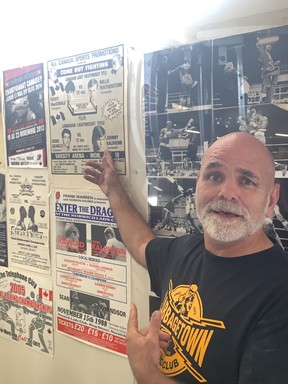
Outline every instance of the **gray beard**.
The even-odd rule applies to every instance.
[[[258,231],[258,229],[262,227],[265,221],[265,213],[257,220],[252,219],[247,209],[238,205],[237,203],[217,198],[207,204],[204,208],[198,209],[196,204],[196,209],[199,220],[203,227],[204,231],[206,231],[209,236],[215,240],[222,242],[230,242],[242,240],[247,237],[252,235]],[[220,211],[237,215],[239,217],[236,222],[227,222],[222,218],[217,216],[214,212]]]

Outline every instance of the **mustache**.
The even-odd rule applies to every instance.
[[[205,213],[216,212],[221,212],[233,214],[239,216],[246,217],[250,216],[246,208],[240,206],[235,202],[226,200],[221,198],[222,199],[215,199],[209,202],[205,207]]]

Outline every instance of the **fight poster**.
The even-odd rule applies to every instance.
[[[7,239],[7,235],[6,202],[6,175],[2,173],[0,173],[0,266],[8,266],[8,258]]]
[[[2,104],[2,95],[1,84],[0,87],[0,168],[4,168],[6,163],[5,160],[5,147],[4,140],[3,123]]]
[[[51,280],[40,278],[25,272],[1,268],[0,273],[0,337],[7,339],[32,350],[53,357],[53,309],[52,302],[53,298],[52,285]]]
[[[131,269],[131,259],[123,243],[107,198],[100,192],[69,191],[65,190],[53,190],[52,195],[53,222],[55,250],[53,252],[56,258],[56,279],[55,293],[57,325],[57,330],[76,339],[121,355],[126,355],[126,333],[131,291],[130,279]]]
[[[115,166],[119,174],[126,175],[126,148],[124,118],[124,49],[123,45],[112,47],[68,57],[56,59],[48,62],[48,79],[51,137],[51,166],[52,174],[65,174],[82,175],[87,159],[101,159],[105,149],[109,149],[114,160]]]
[[[36,169],[34,170],[16,170],[12,171],[7,174],[7,231],[9,254],[9,266],[23,268],[32,271],[46,274],[50,273],[49,229],[49,193],[48,174]]]
[[[3,72],[3,97],[4,115],[7,164],[10,167],[37,168],[47,167],[46,144],[46,128],[44,102],[44,85],[43,64],[36,64],[25,67],[8,70]]]

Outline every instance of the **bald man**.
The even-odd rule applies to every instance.
[[[88,161],[89,168],[85,169],[85,179],[98,185],[108,197],[124,243],[137,262],[148,269],[152,288],[161,300],[161,309],[153,313],[148,330],[144,333],[138,330],[137,308],[132,304],[127,333],[127,349],[130,366],[137,381],[142,384],[196,383],[221,384],[277,384],[288,383],[288,258],[279,245],[266,235],[263,230],[264,218],[271,217],[279,196],[279,185],[274,182],[274,161],[266,147],[254,137],[244,132],[238,132],[223,136],[210,146],[203,157],[196,187],[196,203],[197,213],[203,229],[203,234],[191,235],[171,239],[157,238],[131,203],[117,176],[110,154],[106,152],[100,164]],[[160,328],[170,336],[169,346],[164,341]],[[185,297],[185,312],[181,305]]]

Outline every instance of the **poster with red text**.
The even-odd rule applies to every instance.
[[[4,137],[3,127],[2,116],[2,93],[0,90],[0,168],[4,168],[5,166],[5,154]],[[0,88],[1,90],[1,85]]]
[[[130,304],[130,288],[131,259],[123,243],[107,198],[100,191],[72,191],[54,189],[52,193],[52,206],[51,211],[54,234],[52,233],[55,246],[53,253],[56,257],[55,298],[56,306],[57,330],[76,339],[121,355],[126,355],[126,335],[128,315]]]
[[[52,302],[53,298],[52,283],[48,278],[40,278],[31,274],[26,272],[8,269],[0,269],[0,337],[4,338],[37,352],[53,357],[53,323]]]
[[[24,67],[3,71],[3,100],[7,161],[8,167],[42,168],[47,167],[46,148],[46,129],[44,99],[44,85],[43,64],[37,64]]]
[[[7,238],[7,229],[6,208],[6,175],[2,173],[0,173],[0,266],[8,266],[8,259]]]

